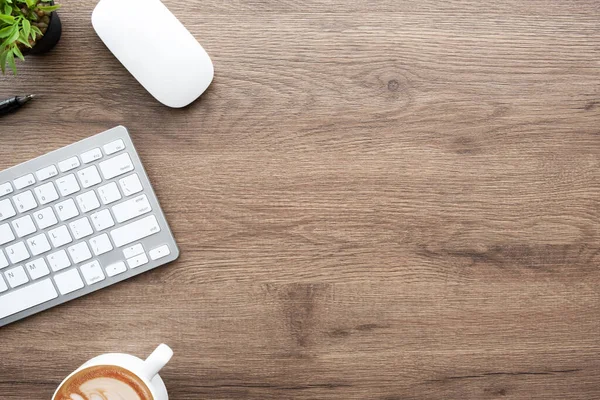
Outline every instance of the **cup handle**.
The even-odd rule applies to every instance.
[[[171,348],[165,344],[160,344],[147,358],[144,362],[144,373],[146,378],[150,381],[155,377],[158,373],[169,361],[173,357],[173,352]]]

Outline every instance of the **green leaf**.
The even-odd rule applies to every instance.
[[[31,29],[31,24],[29,20],[25,19],[22,21],[23,33],[25,38],[27,38],[29,36]]]
[[[13,11],[12,7],[8,4],[5,4],[4,9],[4,14],[7,15],[12,15],[12,11]]]
[[[31,29],[31,36],[33,40],[36,40],[37,36],[43,36],[43,35],[40,29],[36,26],[32,26]]]
[[[13,29],[10,34],[0,46],[0,48],[4,48],[15,42],[18,39],[19,35],[19,31],[17,27],[15,26],[14,25]]]
[[[38,9],[45,12],[52,12],[59,9],[60,7],[60,5],[54,5],[50,6],[38,6]]]
[[[19,35],[18,42],[19,42],[26,46],[26,47],[31,48],[32,46],[30,45],[28,41],[28,37],[26,36],[24,36],[24,32],[22,30]]]
[[[0,68],[3,74],[5,74],[6,64],[6,60],[8,52],[8,51],[5,50],[0,53]]]
[[[16,66],[14,58],[14,55],[12,51],[8,51],[6,59],[8,64],[11,68],[15,76],[17,73]]]
[[[37,0],[25,0],[26,3],[28,7],[28,8],[32,9],[31,8],[35,7],[36,3],[37,5]]]
[[[14,26],[7,26],[7,27],[0,29],[0,38],[4,38],[10,35],[12,31],[14,28]]]
[[[15,22],[15,18],[9,15],[4,15],[0,14],[0,21],[10,24],[12,24]]]
[[[14,55],[18,57],[21,61],[25,61],[24,57],[20,50],[19,50],[18,46],[15,45],[12,51]]]

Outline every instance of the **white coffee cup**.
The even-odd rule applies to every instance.
[[[173,354],[172,349],[165,344],[160,344],[145,361],[141,359],[131,355],[119,353],[111,353],[100,355],[89,360],[68,376],[61,383],[53,395],[52,400],[55,400],[59,389],[67,380],[80,371],[86,368],[102,365],[117,366],[128,370],[142,380],[151,392],[154,400],[168,400],[168,394],[165,386],[161,378],[158,373],[169,361]]]

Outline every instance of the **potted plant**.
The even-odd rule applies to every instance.
[[[52,49],[60,38],[62,29],[60,19],[55,11],[60,7],[51,0],[0,0],[0,68],[5,74],[7,64],[16,75],[16,67],[15,58],[24,61],[24,55],[31,54],[42,54]]]

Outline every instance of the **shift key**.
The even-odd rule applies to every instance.
[[[115,246],[120,247],[160,232],[160,227],[156,218],[153,214],[149,216],[124,226],[115,229],[110,232],[112,238]]]

